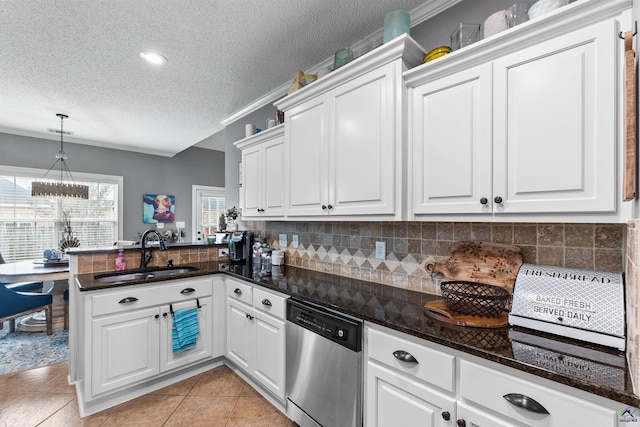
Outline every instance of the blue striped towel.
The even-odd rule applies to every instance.
[[[172,332],[172,349],[174,353],[186,350],[195,346],[196,344],[199,333],[198,314],[198,308],[186,309],[177,310],[174,314]]]

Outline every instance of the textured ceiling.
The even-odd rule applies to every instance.
[[[58,112],[70,115],[63,127],[72,133],[65,141],[171,156],[209,137],[223,128],[221,123],[290,81],[296,68],[309,72],[332,56],[337,48],[349,45],[380,30],[386,13],[396,9],[413,10],[428,0],[191,0],[187,1],[151,0],[1,0],[0,8],[0,131],[58,140],[59,136],[46,130],[59,128]],[[149,65],[139,58],[140,51],[155,51],[167,57],[169,62],[163,67]]]

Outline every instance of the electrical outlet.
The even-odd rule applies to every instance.
[[[287,248],[287,234],[279,234],[279,244],[280,248],[285,249]]]
[[[164,229],[164,224],[165,223],[159,222],[156,224],[156,228],[159,229]]]
[[[185,221],[177,221],[175,222],[176,228],[181,229],[185,228]]]
[[[298,241],[299,236],[297,235],[293,235],[292,238],[292,246],[295,250],[296,249],[299,247],[299,239]]]
[[[218,254],[219,257],[224,257],[228,256],[228,250],[226,249],[220,248]]]
[[[386,255],[386,243],[381,241],[376,241],[376,245],[375,258],[377,259],[384,260]]]

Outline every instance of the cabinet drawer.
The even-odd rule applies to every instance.
[[[123,290],[111,291],[106,291],[99,295],[95,295],[91,297],[92,303],[92,312],[93,316],[98,316],[106,314],[117,313],[129,310],[149,307],[169,303],[177,302],[190,299],[206,297],[212,295],[212,278],[203,278],[201,279],[178,281],[177,283],[169,282],[148,284],[143,287],[138,287],[134,286],[120,288]]]
[[[258,310],[267,313],[280,319],[284,320],[286,316],[286,301],[287,297],[271,292],[266,291],[257,287],[253,291],[253,295],[254,307]]]
[[[616,411],[580,399],[572,395],[569,390],[564,393],[508,374],[463,360],[460,360],[460,394],[463,399],[471,401],[518,421],[534,427],[539,426],[549,427],[574,425],[579,426],[585,425],[606,427],[616,425]],[[536,413],[516,406],[505,399],[506,395],[525,396],[539,403],[549,414]]]
[[[252,297],[252,287],[250,284],[232,280],[228,280],[226,288],[227,288],[227,293],[231,300],[236,300],[241,301],[251,306],[253,300]]]
[[[403,338],[374,329],[367,328],[368,348],[368,358],[377,360],[402,372],[453,393],[455,384],[455,357],[433,349],[415,341],[411,337]],[[418,363],[407,362],[399,360],[394,354],[398,352],[408,352]]]

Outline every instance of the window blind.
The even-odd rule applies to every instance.
[[[58,248],[64,232],[64,219],[68,216],[73,236],[79,240],[80,246],[85,247],[112,245],[118,238],[118,196],[119,186],[117,182],[103,182],[99,179],[84,178],[75,182],[89,186],[89,199],[31,197],[31,183],[42,175],[39,171],[29,170],[8,173],[0,170],[0,252],[6,262],[41,258],[45,249]]]

